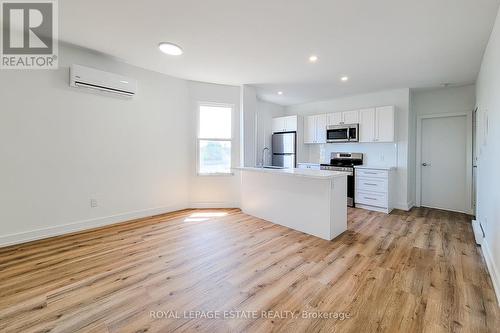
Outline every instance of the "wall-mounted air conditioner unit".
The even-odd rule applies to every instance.
[[[73,64],[70,69],[70,87],[88,88],[126,96],[133,96],[136,94],[137,86],[137,81],[133,79],[116,74],[107,72],[84,66]]]

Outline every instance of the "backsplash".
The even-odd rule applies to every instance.
[[[397,166],[397,145],[394,143],[353,143],[333,144],[328,144],[309,145],[309,161],[315,163],[329,163],[331,152],[342,152],[363,153],[364,163],[366,165],[383,166]]]

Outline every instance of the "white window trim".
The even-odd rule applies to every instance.
[[[213,102],[198,102],[196,109],[196,139],[195,137],[196,143],[196,175],[201,177],[226,176],[234,176],[234,172],[230,171],[229,172],[207,173],[200,173],[200,161],[199,156],[200,150],[200,146],[199,144],[200,140],[213,141],[231,141],[231,152],[230,165],[229,169],[232,170],[233,168],[233,160],[234,126],[234,111],[235,107],[234,104],[219,103]],[[200,138],[200,106],[225,107],[231,109],[231,134],[230,138],[226,138],[222,139],[218,138]]]

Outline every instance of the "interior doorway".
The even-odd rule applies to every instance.
[[[472,115],[468,113],[458,114],[427,115],[419,117],[417,125],[417,205],[472,214],[472,208]]]

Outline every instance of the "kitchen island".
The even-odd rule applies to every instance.
[[[239,168],[241,175],[241,208],[244,213],[293,229],[328,240],[335,238],[347,229],[347,173],[334,171],[302,169],[270,169],[254,167],[243,167]]]

